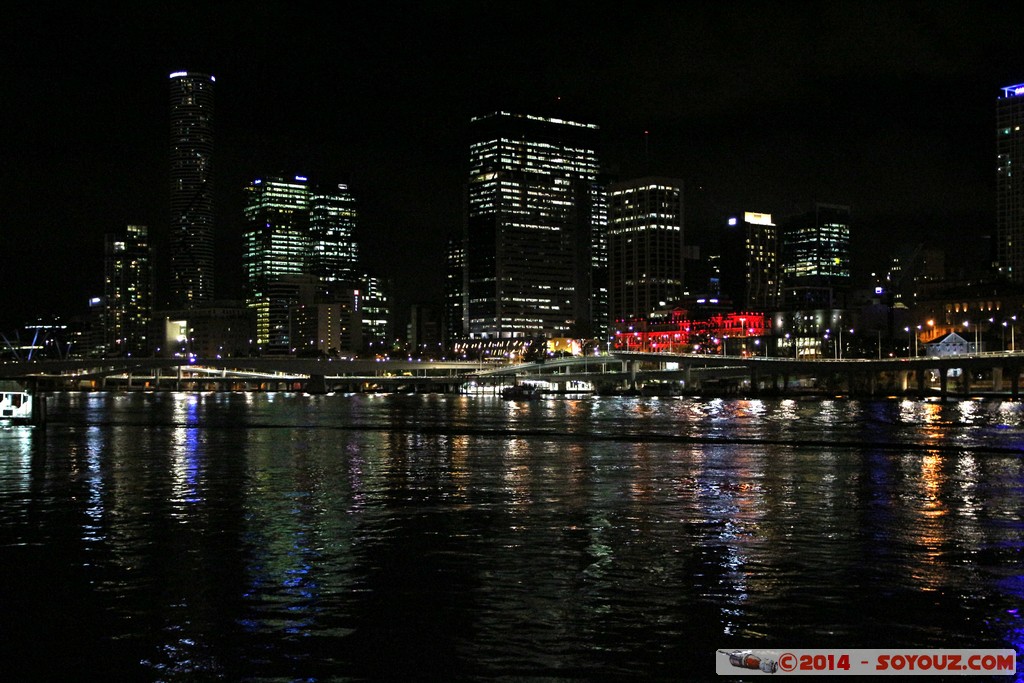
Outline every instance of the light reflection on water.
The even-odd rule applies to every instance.
[[[724,647],[1004,647],[1021,645],[1022,460],[1014,444],[1024,422],[1024,407],[1010,403],[603,398],[514,402],[466,396],[323,396],[226,394],[63,394],[51,397],[50,425],[0,431],[0,537],[5,603],[33,609],[5,613],[2,630],[34,654],[21,662],[26,674],[66,675],[64,652],[120,680],[393,678],[414,676],[574,678],[712,680],[715,650]]]

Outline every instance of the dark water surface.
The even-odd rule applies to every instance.
[[[296,394],[68,394],[51,395],[48,426],[0,430],[0,636],[4,645],[1,680],[442,680],[725,680],[714,675],[717,648],[1024,648],[1024,404],[994,401],[902,402],[608,398],[557,399],[517,403],[484,396],[308,396]]]

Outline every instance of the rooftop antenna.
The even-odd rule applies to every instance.
[[[649,130],[644,130],[644,170],[645,174],[650,174],[649,142]]]

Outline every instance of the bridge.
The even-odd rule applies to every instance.
[[[977,353],[952,356],[867,359],[798,358],[613,351],[602,355],[547,359],[543,362],[512,364],[481,361],[430,360],[322,359],[275,357],[211,359],[153,358],[21,361],[0,363],[0,379],[14,380],[33,391],[82,390],[272,390],[323,393],[333,391],[463,391],[472,386],[494,389],[521,382],[537,383],[554,392],[592,391],[615,392],[754,394],[807,391],[836,394],[941,396],[992,393],[1018,399],[1024,352]]]
[[[798,359],[782,357],[741,356],[615,351],[607,355],[548,360],[544,362],[494,368],[481,372],[480,377],[504,377],[514,381],[535,381],[559,387],[568,387],[574,382],[589,382],[599,386],[616,386],[639,392],[648,387],[652,393],[679,386],[689,392],[758,394],[764,392],[784,393],[804,390],[831,394],[940,396],[991,393],[1019,399],[1021,370],[1024,365],[1024,352],[1002,352],[941,356],[870,359]]]

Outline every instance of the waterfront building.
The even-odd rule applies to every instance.
[[[609,190],[608,255],[609,313],[612,321],[646,316],[654,311],[677,305],[686,293],[685,280],[687,254],[685,240],[683,184],[681,180],[662,178],[644,178],[610,185]]]
[[[1020,168],[1024,168],[1024,133],[1021,129],[1024,124],[1024,84],[1002,87],[1002,96],[997,99],[996,112],[996,156],[997,160],[996,215],[996,270],[1006,279],[1016,282],[1024,282],[1024,182],[1020,182]],[[1012,175],[1016,169],[1019,176]]]
[[[599,174],[596,125],[539,116],[498,112],[471,120],[470,170],[467,192],[468,206],[465,227],[465,289],[463,293],[463,337],[475,341],[514,340],[525,344],[536,338],[603,335],[607,319],[606,246],[607,199]]]
[[[214,297],[214,221],[213,164],[214,138],[214,76],[206,74],[189,72],[175,72],[170,75],[170,203],[171,215],[169,239],[170,303],[173,308],[187,309],[212,301]]]
[[[783,286],[783,305],[787,308],[844,308],[851,281],[850,250],[850,233],[851,211],[849,206],[817,203],[812,210],[791,218],[784,222],[782,233],[781,266]]]
[[[103,335],[101,353],[108,356],[137,356],[149,353],[147,340],[152,311],[152,279],[148,227],[141,225],[128,225],[122,233],[107,234],[105,239],[104,290],[101,315]]]
[[[240,301],[213,301],[203,307],[164,311],[154,316],[150,330],[150,337],[155,345],[154,352],[156,356],[203,359],[210,359],[247,356],[255,354],[255,312]]]
[[[407,337],[409,352],[415,355],[426,357],[440,358],[443,354],[443,347],[444,329],[442,309],[436,306],[427,304],[413,304],[410,308],[410,315],[407,330]]]
[[[715,355],[761,356],[769,354],[769,317],[762,312],[732,312],[716,304],[710,304],[704,299],[684,301],[684,307],[654,311],[643,317],[618,321],[614,337],[614,348],[625,351],[680,353],[701,353]]]
[[[720,248],[720,280],[721,294],[731,299],[738,310],[773,310],[777,305],[779,292],[778,271],[778,239],[777,228],[770,213],[748,212],[731,214],[727,219],[721,235]]]
[[[294,341],[297,356],[314,356],[335,358],[341,356],[348,357],[357,355],[363,346],[362,335],[362,319],[359,290],[349,289],[344,296],[338,293],[334,301],[298,305],[291,310],[291,336]]]

